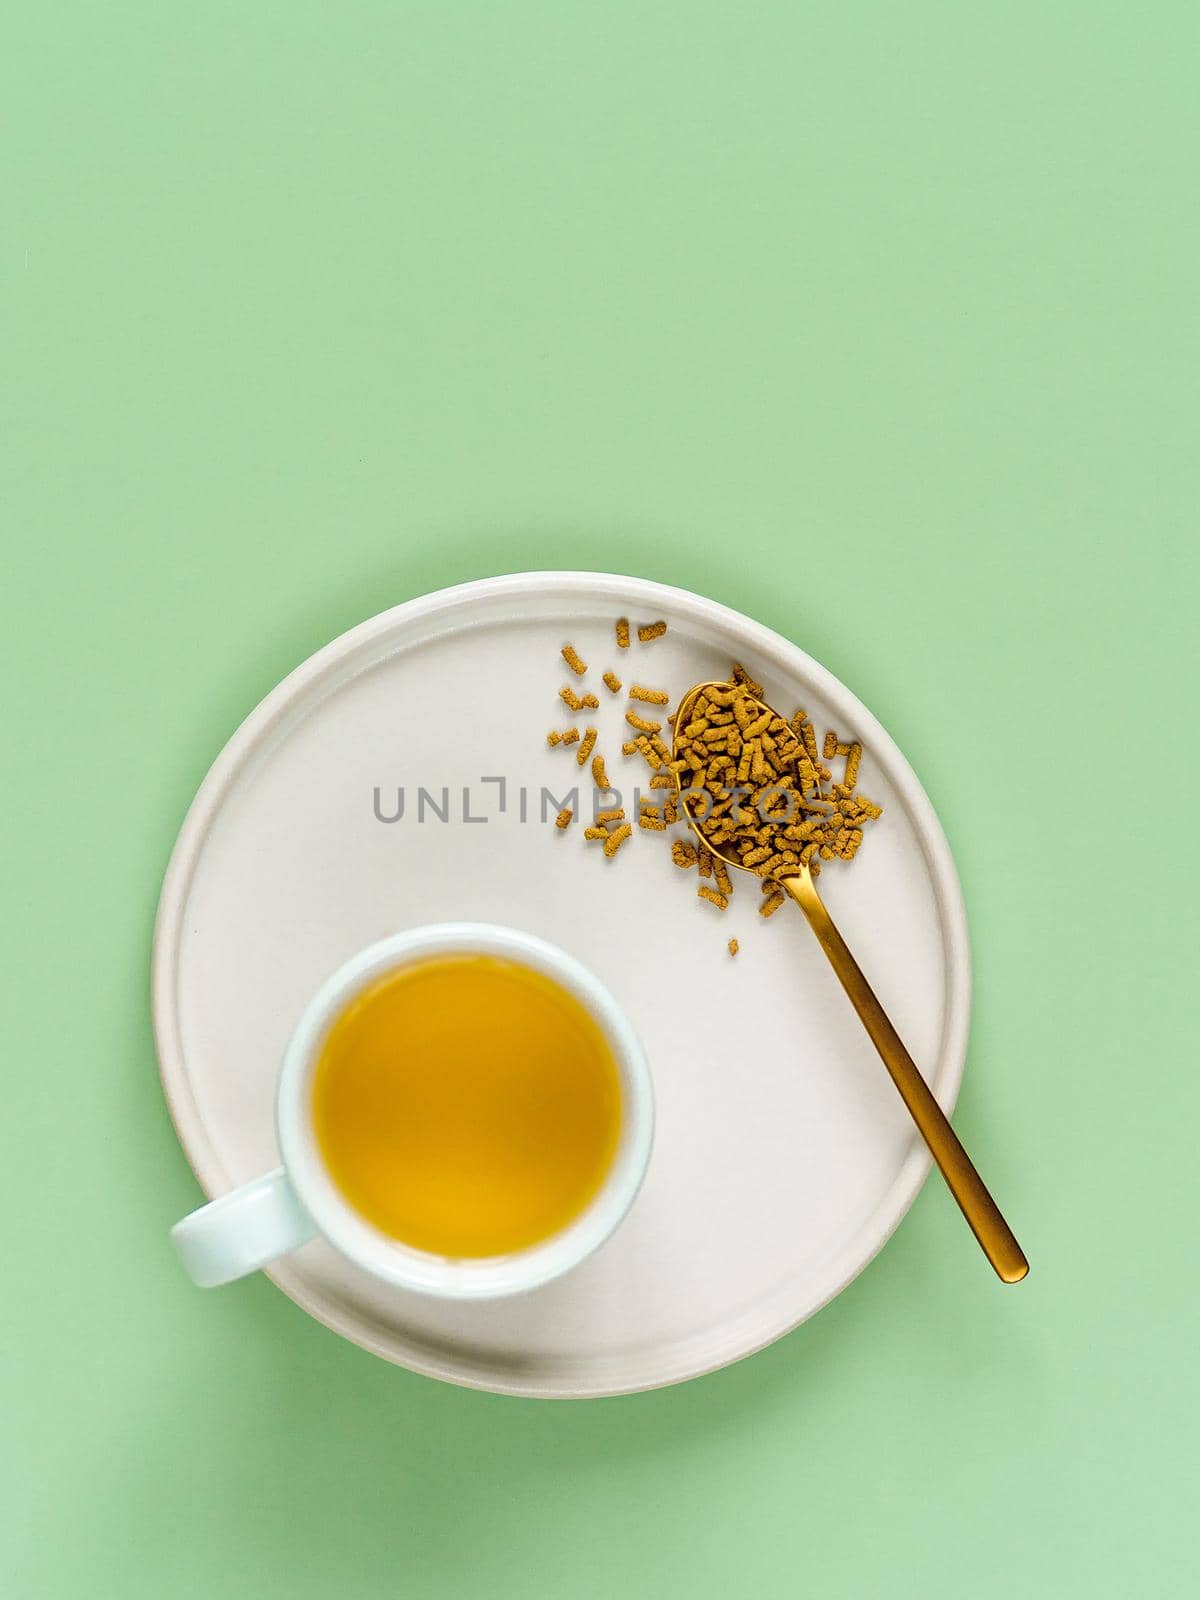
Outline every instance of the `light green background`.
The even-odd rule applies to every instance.
[[[0,1588],[6,1597],[734,1597],[916,1600],[1184,1595],[1194,1579],[1196,1246],[1195,586],[1197,41],[1190,4],[513,4],[115,4],[6,6],[0,69],[3,311],[3,1001]],[[897,735],[939,807],[962,871],[974,936],[978,999],[959,1125],[1027,1244],[1035,1270],[1017,1291],[994,1283],[936,1181],[868,1273],[811,1323],[757,1359],[675,1391],[584,1405],[532,1404],[456,1390],[389,1367],[320,1329],[262,1279],[210,1296],[190,1289],[167,1249],[166,1226],[199,1198],[159,1096],[148,1018],[148,961],[155,897],[176,829],[206,767],[245,712],[300,659],[364,616],[433,587],[497,571],[572,564],[640,573],[714,595],[792,636],[853,686]]]

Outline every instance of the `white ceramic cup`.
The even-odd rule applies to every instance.
[[[281,1167],[197,1209],[173,1227],[171,1237],[191,1278],[202,1287],[218,1286],[256,1271],[320,1235],[356,1265],[388,1285],[447,1299],[486,1299],[532,1290],[569,1270],[598,1248],[622,1221],[637,1194],[649,1160],[653,1130],[653,1097],[649,1071],[640,1042],[614,998],[586,968],[559,948],[527,933],[489,924],[446,923],[403,932],[372,945],[345,963],[313,996],[287,1046],[277,1087],[276,1114]],[[383,974],[423,959],[455,952],[505,957],[552,978],[584,1005],[604,1033],[620,1075],[622,1122],[616,1153],[601,1189],[581,1214],[560,1231],[522,1251],[499,1257],[448,1259],[407,1247],[373,1227],[346,1202],[324,1166],[312,1127],[312,1077],[328,1030],[355,996]]]

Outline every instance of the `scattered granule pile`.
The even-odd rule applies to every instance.
[[[762,879],[761,917],[771,918],[787,898],[781,882],[806,864],[815,877],[829,859],[852,860],[861,846],[865,825],[881,816],[881,808],[856,792],[862,745],[827,731],[821,744],[805,710],[797,710],[789,722],[763,702],[763,687],[741,663],[733,662],[728,682],[690,690],[673,712],[668,691],[633,682],[628,688],[624,719],[634,736],[620,743],[623,757],[641,757],[650,773],[649,789],[664,791],[661,797],[636,791],[635,819],[638,830],[667,835],[675,867],[699,873],[698,898],[722,912],[729,906],[735,885],[724,856],[729,856]],[[591,763],[595,808],[602,794],[614,794],[595,726],[550,731],[545,738],[550,748],[577,745],[576,760],[581,768]],[[612,860],[636,831],[623,806],[594,810],[593,825],[582,830],[586,841],[602,843],[605,857]],[[596,695],[565,686],[558,695],[572,711],[600,708]],[[637,642],[647,645],[668,632],[665,620],[636,626]],[[585,677],[589,667],[570,643],[560,653],[577,678]],[[632,631],[627,617],[614,625],[618,649],[630,649]],[[601,678],[613,697],[623,692],[622,679],[610,669]],[[704,843],[672,831],[692,817]],[[555,828],[565,833],[573,818],[572,807],[564,807],[555,818]],[[654,708],[664,721],[641,715],[640,707]],[[845,762],[839,783],[829,763]],[[738,939],[728,940],[729,956],[738,954]],[[664,722],[674,740],[673,748],[663,737]]]

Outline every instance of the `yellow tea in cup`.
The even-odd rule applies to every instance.
[[[575,1220],[600,1190],[616,1152],[623,1115],[619,1071],[604,1032],[583,1004],[554,980],[514,960],[461,952],[422,959],[387,973],[358,994],[331,1026],[316,1063],[312,1092],[313,1126],[329,1176],[351,1206],[383,1233],[406,1245],[447,1258],[507,1255],[535,1245]]]

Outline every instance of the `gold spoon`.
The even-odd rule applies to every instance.
[[[1029,1264],[1020,1246],[835,925],[816,888],[807,863],[779,879],[780,887],[799,905],[894,1082],[962,1212],[992,1266],[1005,1283],[1017,1283],[1028,1274]],[[701,844],[730,867],[753,871],[712,844],[688,810],[676,771],[676,785],[681,797],[681,810]],[[688,708],[698,694],[709,689],[728,689],[728,685],[705,683],[692,687],[680,702],[674,721],[673,754],[677,756],[678,733],[689,721]],[[775,716],[780,715],[761,701],[748,697],[750,704]]]

